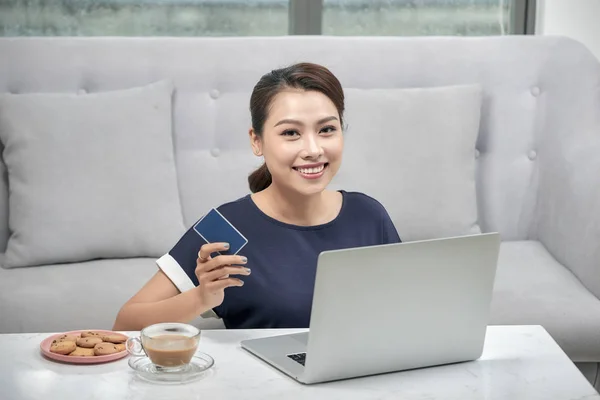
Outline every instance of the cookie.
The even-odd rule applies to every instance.
[[[53,343],[56,342],[70,341],[75,342],[81,336],[74,334],[64,334],[60,336],[53,340]]]
[[[50,347],[50,352],[58,354],[65,355],[69,354],[75,350],[76,350],[76,343],[72,341],[62,341],[64,342],[60,342],[52,343]]]
[[[100,337],[104,334],[103,333],[94,331],[85,331],[81,333],[81,337],[83,338],[90,337]]]
[[[121,352],[126,350],[126,345],[123,343],[119,343],[121,344],[116,344],[117,350],[118,348],[119,352]]]
[[[95,355],[100,356],[113,354],[119,352],[117,345],[112,343],[102,342],[103,343],[96,344],[93,350],[95,354]]]
[[[96,344],[101,343],[102,343],[102,339],[99,337],[82,337],[76,341],[77,346],[87,348],[93,348]]]
[[[114,334],[103,335],[101,339],[105,342],[117,344],[127,342],[125,341],[129,338],[128,337],[122,334],[116,333],[112,333]]]
[[[73,352],[69,353],[69,356],[74,356],[91,357],[95,356],[94,348],[77,347]]]

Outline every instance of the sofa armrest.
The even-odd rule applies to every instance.
[[[562,142],[547,153],[539,173],[539,184],[536,231],[536,236],[556,259],[572,271],[590,291],[600,298],[600,126],[583,135],[574,135],[567,141]]]

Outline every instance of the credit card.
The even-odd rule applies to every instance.
[[[231,246],[228,250],[218,252],[219,254],[226,255],[236,255],[248,242],[244,235],[235,228],[217,209],[213,208],[196,223],[193,228],[197,234],[201,236],[207,243],[214,243],[218,242],[227,243]]]

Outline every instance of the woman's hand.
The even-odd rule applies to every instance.
[[[229,277],[232,275],[250,275],[250,269],[238,265],[247,263],[246,257],[235,255],[220,255],[214,258],[210,255],[218,251],[227,250],[228,246],[223,243],[210,243],[202,246],[198,254],[197,263],[195,273],[199,282],[198,290],[200,294],[202,304],[210,309],[220,305],[224,299],[224,289],[228,287],[237,286],[242,286],[244,282],[239,279]]]

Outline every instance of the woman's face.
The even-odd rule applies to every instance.
[[[284,189],[295,191],[303,195],[310,195],[322,192],[337,172],[341,164],[343,145],[343,137],[338,112],[333,102],[321,92],[289,89],[278,93],[273,100],[264,125],[262,139],[251,132],[251,141],[255,154],[262,155],[272,176],[273,184]]]

